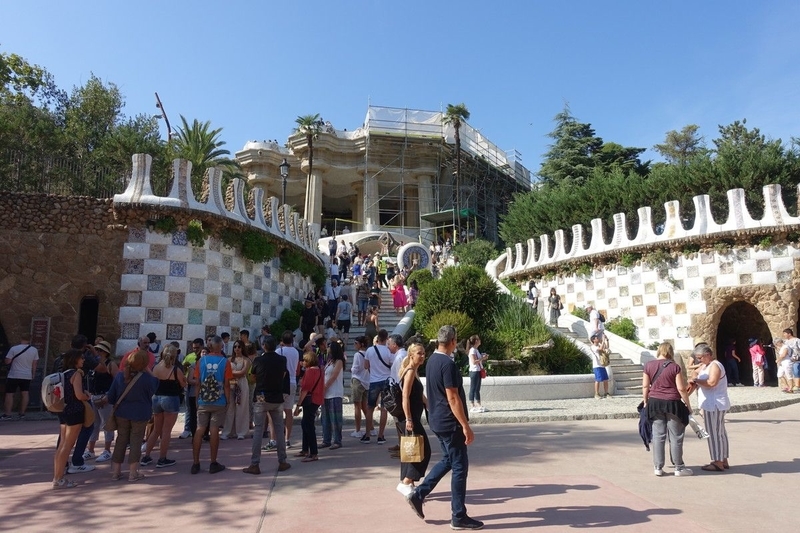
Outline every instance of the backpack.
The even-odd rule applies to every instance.
[[[608,353],[609,352],[603,351],[599,354],[600,365],[603,367],[608,367],[610,364],[610,357]]]
[[[606,319],[603,314],[598,311],[598,317],[600,322],[603,323],[607,320]]]
[[[400,420],[406,419],[403,409],[403,403],[402,390],[399,383],[390,377],[385,386],[381,392],[381,403],[390,415]]]
[[[199,383],[198,394],[198,401],[208,404],[215,404],[221,398],[221,385],[217,379],[215,371],[209,371],[203,381]]]
[[[42,401],[47,410],[54,413],[59,413],[64,411],[65,405],[65,395],[66,387],[64,373],[61,371],[45,376],[42,382],[41,395]]]

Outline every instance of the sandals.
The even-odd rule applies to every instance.
[[[295,454],[295,457],[307,457],[308,455],[308,453],[306,452],[297,452],[299,453]]]
[[[71,480],[64,478],[52,482],[53,489],[66,489],[73,488],[77,487],[77,483]]]
[[[302,462],[311,462],[316,461],[318,460],[318,456],[314,455],[312,456],[308,456],[305,458],[300,461]]]
[[[130,475],[128,479],[129,482],[136,482],[145,479],[145,475],[139,472],[138,472],[134,475]]]
[[[123,478],[123,474],[121,473],[113,473],[111,478],[113,482],[114,481],[118,481],[122,479]]]
[[[714,463],[710,463],[701,467],[701,470],[705,471],[714,472],[724,472],[724,467],[721,467]]]

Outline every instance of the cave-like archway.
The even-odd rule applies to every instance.
[[[735,352],[742,361],[738,364],[739,374],[739,383],[753,386],[752,365],[749,352],[749,339],[759,339],[765,347],[770,346],[772,342],[770,330],[762,315],[756,307],[747,301],[737,301],[730,304],[723,312],[717,329],[716,344],[716,352],[718,359],[724,363],[726,347],[732,340],[735,344]],[[768,348],[767,353],[770,364],[765,380],[768,383],[775,380],[775,372],[774,353]]]

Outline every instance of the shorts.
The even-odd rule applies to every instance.
[[[791,367],[792,363],[787,359],[785,359],[779,363],[777,367],[777,378],[785,377],[792,378],[792,369]]]
[[[792,362],[792,367],[793,377],[796,378],[800,379],[800,362]]]
[[[288,395],[284,395],[284,401],[283,410],[290,410],[294,408],[297,398],[297,386],[296,382],[290,382],[290,392]]]
[[[388,380],[384,380],[378,382],[370,383],[368,391],[367,400],[368,407],[373,408],[377,407],[380,396],[380,393],[385,387]]]
[[[608,381],[609,379],[607,371],[605,367],[594,367],[593,370],[596,382]]]
[[[18,390],[21,392],[29,392],[30,386],[32,380],[15,378],[6,378],[5,394],[13,394]]]
[[[339,328],[339,329],[345,333],[349,333],[351,326],[351,320],[340,320],[336,322]]]
[[[361,381],[356,378],[351,378],[351,400],[353,404],[357,404],[362,402],[367,399],[368,394],[366,389]]]
[[[81,402],[80,406],[73,406],[67,413],[65,407],[65,412],[58,413],[59,424],[70,426],[83,425],[84,421],[84,406]]]
[[[178,413],[180,409],[180,397],[174,396],[154,395],[152,398],[152,408],[153,414],[172,413]]]
[[[204,427],[219,428],[224,425],[227,409],[227,405],[198,405],[197,412],[197,427]]]
[[[367,299],[359,299],[357,303],[358,305],[358,311],[361,313],[366,313],[368,308],[369,300]]]

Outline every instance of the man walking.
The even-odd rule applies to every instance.
[[[450,355],[455,350],[457,342],[456,333],[454,326],[445,325],[440,328],[437,338],[438,347],[428,360],[426,368],[426,390],[429,412],[429,425],[439,440],[443,457],[430,471],[423,481],[405,499],[420,518],[424,519],[423,502],[447,473],[451,471],[451,530],[479,530],[483,528],[483,522],[473,519],[467,515],[465,506],[466,486],[469,465],[467,447],[474,439],[474,435],[469,425],[462,377]]]
[[[283,419],[284,401],[290,391],[289,374],[287,370],[286,358],[276,353],[276,339],[270,335],[263,339],[263,353],[255,358],[250,371],[255,377],[255,382],[253,390],[253,413],[254,427],[250,467],[243,469],[244,473],[257,475],[261,473],[260,467],[261,445],[264,429],[265,417],[269,416],[271,425],[274,429],[272,435],[277,442],[278,466],[279,471],[288,470],[291,466],[287,461]]]
[[[19,389],[21,396],[19,407],[19,419],[24,420],[29,400],[30,385],[35,373],[39,358],[37,349],[30,344],[31,336],[26,333],[21,336],[21,342],[9,350],[5,358],[5,364],[10,366],[6,380],[4,412],[0,420],[12,420],[11,414],[15,392]]]
[[[379,402],[380,393],[385,387],[391,374],[393,356],[386,345],[388,333],[385,329],[381,329],[377,336],[377,343],[366,350],[364,368],[369,371],[370,379],[367,402],[366,425],[367,433],[359,440],[363,443],[369,443],[374,424],[373,417],[374,411]],[[384,433],[388,417],[387,411],[381,405],[379,428],[376,442],[380,445],[386,443]]]
[[[209,472],[213,474],[223,471],[225,466],[217,462],[217,455],[220,441],[219,430],[224,424],[228,400],[231,396],[230,382],[233,378],[232,370],[229,362],[222,353],[223,342],[221,337],[214,335],[208,347],[210,353],[200,358],[197,362],[195,369],[195,377],[198,383],[198,392],[197,429],[193,438],[193,463],[191,469],[191,474],[197,474],[200,470],[199,454],[206,428],[210,427],[210,462]]]
[[[281,343],[277,350],[279,354],[286,359],[286,368],[289,378],[289,393],[284,399],[285,435],[286,447],[290,449],[293,423],[293,415],[292,413],[297,396],[297,373],[299,366],[300,356],[299,352],[294,346],[294,332],[287,330],[282,333]]]

